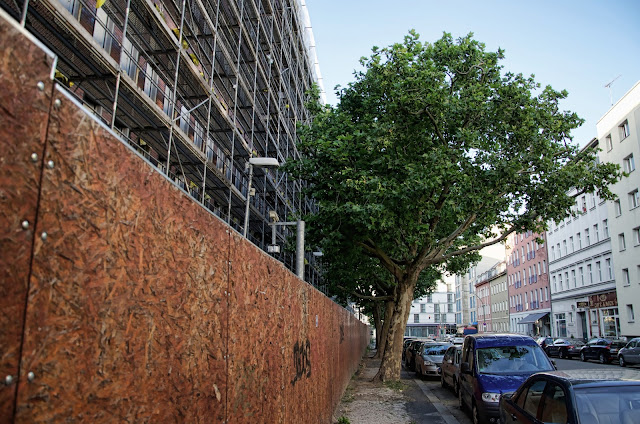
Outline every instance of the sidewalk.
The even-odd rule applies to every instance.
[[[414,379],[414,374],[402,369],[400,384],[380,383],[371,381],[378,371],[381,360],[371,358],[376,351],[370,351],[365,354],[358,370],[350,382],[344,393],[341,401],[334,413],[333,423],[346,424],[397,424],[455,424],[459,422],[449,411],[424,381]]]

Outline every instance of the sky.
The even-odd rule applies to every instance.
[[[327,103],[335,105],[337,101],[334,91],[336,85],[346,86],[353,81],[353,70],[360,69],[359,58],[370,55],[372,46],[384,47],[402,41],[410,29],[416,29],[422,42],[435,42],[447,31],[457,38],[473,32],[476,40],[485,43],[487,51],[505,50],[504,70],[533,76],[543,86],[550,85],[557,90],[566,89],[570,96],[560,104],[562,109],[575,112],[586,121],[581,127],[573,131],[574,142],[582,147],[596,136],[596,123],[611,106],[610,95],[614,104],[640,80],[640,0],[527,0],[460,0],[454,1],[412,0],[305,0],[310,17]],[[604,86],[616,78],[609,89]]]

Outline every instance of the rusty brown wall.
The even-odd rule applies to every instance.
[[[49,80],[52,59],[12,24],[0,17],[0,288],[0,377],[9,384],[0,385],[0,422],[182,422],[275,423],[304,422],[327,423],[368,342],[368,330],[354,316],[305,283],[192,200],[81,109]]]

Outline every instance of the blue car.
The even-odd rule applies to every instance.
[[[501,394],[514,393],[528,377],[537,372],[555,370],[555,367],[546,354],[532,337],[513,334],[474,334],[466,336],[462,349],[460,368],[459,399],[461,409],[469,409],[474,423],[497,423],[499,419],[499,401]]]

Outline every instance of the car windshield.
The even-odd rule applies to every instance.
[[[424,347],[423,354],[426,355],[444,355],[446,351],[450,346],[450,345],[446,344],[448,345],[429,345]]]
[[[511,374],[521,372],[544,371],[553,370],[553,366],[543,351],[537,346],[511,346],[495,347],[478,349],[478,372],[486,374]]]
[[[580,422],[611,422],[611,417],[615,417],[615,422],[620,419],[624,422],[640,422],[640,392],[637,385],[618,385],[606,387],[575,388],[576,408],[580,417]],[[596,420],[591,416],[595,416]]]

